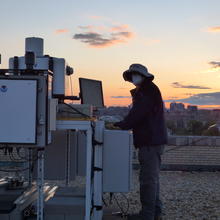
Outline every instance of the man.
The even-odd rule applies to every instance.
[[[138,156],[140,167],[140,174],[139,178],[140,184],[140,199],[142,207],[140,213],[128,216],[128,219],[153,220],[162,220],[162,203],[159,196],[159,174],[161,162],[161,154],[163,153],[164,145],[167,144],[167,132],[164,117],[164,106],[159,88],[153,83],[154,75],[148,72],[147,68],[140,64],[132,64],[127,71],[122,74],[125,81],[131,82],[137,87],[131,91],[133,101],[133,105],[128,114],[123,121],[115,123],[114,126],[120,127],[122,129],[127,130],[132,129],[133,131],[134,146],[139,149]]]

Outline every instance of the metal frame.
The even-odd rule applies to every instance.
[[[57,123],[57,130],[81,130],[86,131],[86,138],[87,136],[86,145],[86,152],[87,150],[86,159],[86,192],[85,211],[85,220],[91,220],[91,211],[93,207],[92,208],[93,192],[93,184],[94,186],[92,179],[92,155],[93,151],[92,140],[92,130],[91,121],[64,121],[58,120]],[[98,219],[97,219],[95,220],[100,220]]]
[[[70,136],[71,130],[68,130],[67,133],[67,145],[66,160],[66,169],[65,178],[65,182],[66,186],[69,186],[70,180],[70,159],[71,161],[70,154],[70,148],[71,148],[70,144],[71,144],[70,140]]]
[[[102,198],[103,192],[103,188],[102,184],[103,180],[103,151],[104,131],[104,121],[97,121],[95,124],[95,140],[99,143],[94,146],[94,165],[97,169],[94,173],[94,209],[93,213],[92,220],[101,220],[103,216],[103,203]]]
[[[37,190],[38,194],[37,205],[37,220],[42,220],[44,219],[43,215],[44,217],[44,148],[43,148],[39,150],[38,151],[37,155],[38,157],[38,161],[37,159],[38,165],[37,182]]]

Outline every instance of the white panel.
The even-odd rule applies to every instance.
[[[54,73],[53,90],[53,94],[58,95],[65,95],[65,86],[66,68],[65,59],[61,58],[53,58],[54,66]]]
[[[131,168],[132,145],[129,131],[113,130],[105,130],[104,135],[104,142],[103,165],[103,192],[129,192],[131,188],[131,176],[132,166]]]
[[[37,94],[37,80],[10,80],[0,79],[0,88],[4,87],[7,89],[0,90],[0,101],[1,105],[0,112],[0,143],[25,143],[30,144],[36,142],[36,108],[37,108],[36,104]]]

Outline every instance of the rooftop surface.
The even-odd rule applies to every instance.
[[[163,202],[164,206],[164,220],[220,220],[220,172],[198,172],[166,171],[162,171],[160,176],[161,186],[161,198]],[[138,171],[134,171],[134,190],[126,195],[128,197],[130,204],[129,213],[139,212],[140,207],[139,196],[139,192]],[[123,207],[126,211],[127,201],[119,194],[117,196]],[[115,203],[110,206],[114,211],[119,211],[119,209]],[[107,218],[104,220],[116,220],[121,218]],[[108,202],[108,194],[104,197]]]

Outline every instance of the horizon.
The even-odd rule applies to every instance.
[[[25,0],[18,2],[11,0],[2,2],[1,6],[2,12],[0,16],[2,21],[0,25],[2,31],[0,53],[2,57],[1,68],[8,68],[8,58],[15,56],[24,56],[24,38],[34,36],[44,38],[45,53],[52,56],[65,58],[69,64],[75,69],[75,73],[72,77],[74,95],[79,93],[78,77],[102,80],[103,84],[105,106],[117,105],[124,106],[131,104],[130,91],[134,86],[123,80],[122,74],[133,63],[140,63],[146,66],[150,73],[154,74],[155,78],[154,82],[160,88],[166,108],[172,101],[181,102],[187,105],[197,105],[199,109],[220,109],[220,88],[219,84],[220,74],[220,57],[218,49],[220,32],[219,13],[220,2],[216,0],[209,2],[201,0],[178,2],[174,0],[169,0],[165,2],[157,0],[151,0],[147,1],[141,0],[137,3],[131,1],[122,2],[114,0],[107,3],[99,0],[78,2],[65,0],[51,4],[49,0],[40,0],[36,2]],[[48,17],[48,7],[52,11]]]
[[[190,105],[192,104],[188,105],[185,103],[183,103],[186,111],[187,109],[187,107],[190,106],[197,106],[198,108],[198,110],[220,110],[220,108],[214,107],[212,107],[208,108],[210,107],[205,107],[201,108],[196,105]],[[121,108],[125,107],[129,107],[129,105],[125,106],[127,105],[116,105],[112,104],[114,105],[105,106],[106,108],[113,107],[123,107]],[[167,107],[165,106],[166,109],[170,109],[170,106]]]

